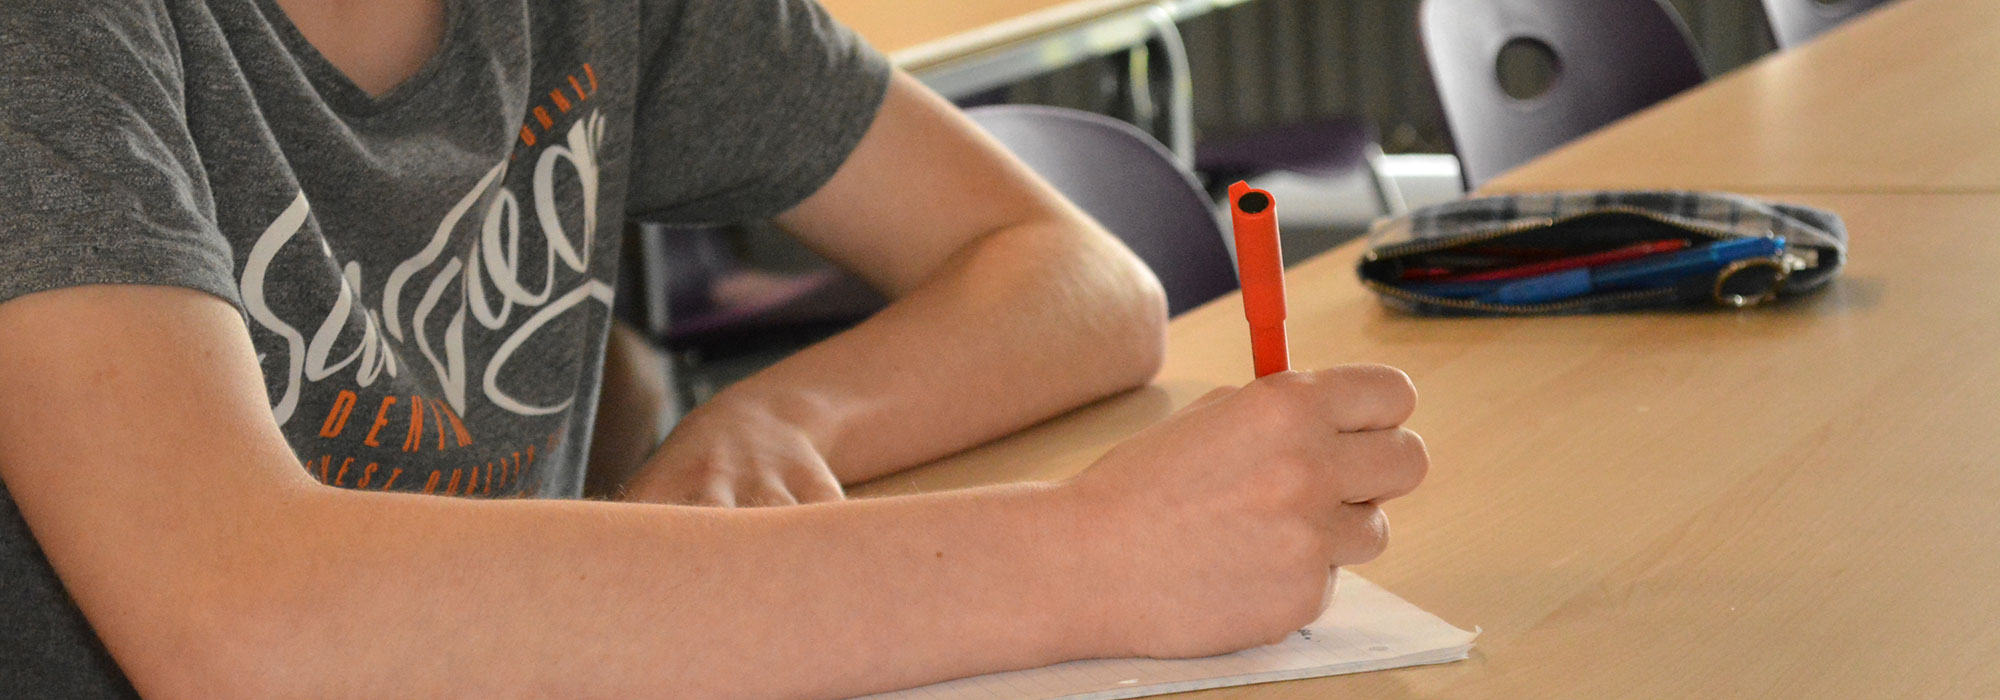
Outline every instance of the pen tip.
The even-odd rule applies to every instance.
[[[1268,195],[1260,191],[1252,191],[1239,196],[1236,201],[1238,208],[1246,214],[1258,214],[1269,208],[1271,201]]]

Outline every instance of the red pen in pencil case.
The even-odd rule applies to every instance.
[[[1476,269],[1468,271],[1431,267],[1405,268],[1400,276],[1401,281],[1452,282],[1473,282],[1518,279],[1546,273],[1622,262],[1687,248],[1690,242],[1682,238],[1644,242],[1600,252],[1565,255],[1535,262],[1505,267]]]

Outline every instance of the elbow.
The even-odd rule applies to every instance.
[[[183,639],[185,643],[164,664],[155,666],[145,678],[131,673],[134,685],[148,699],[248,700],[319,695],[326,691],[324,669],[320,667],[325,658],[343,653],[305,648],[323,627],[311,609],[276,610],[274,604],[283,598],[268,586],[238,584],[231,587],[236,594],[188,602],[190,608],[200,608],[185,614]]]
[[[255,611],[233,607],[221,594],[182,594],[168,607],[118,623],[122,630],[99,630],[126,677],[141,696],[152,700],[229,700],[300,695],[299,687],[279,688],[274,680],[289,664],[273,652],[276,646],[245,643],[255,635],[245,634],[245,627],[260,626]]]
[[[1168,323],[1168,304],[1165,292],[1155,275],[1142,263],[1135,258],[1128,267],[1123,293],[1116,296],[1115,308],[1108,311],[1107,316],[1119,320],[1113,324],[1118,330],[1110,341],[1119,350],[1106,356],[1119,358],[1119,367],[1110,375],[1119,378],[1118,390],[1129,389],[1150,383],[1162,369],[1166,353],[1166,331]]]
[[[262,536],[213,543],[210,554],[152,582],[153,593],[138,595],[130,606],[107,625],[92,621],[130,682],[144,698],[222,700],[312,696],[322,686],[324,648],[315,654],[308,648],[326,627],[323,608],[302,604],[299,592],[310,588],[299,583],[300,561],[319,558],[299,548],[311,549],[310,540],[266,528]]]
[[[289,691],[260,686],[230,675],[231,669],[223,668],[213,653],[191,648],[168,663],[137,668],[121,660],[121,664],[129,681],[142,697],[152,700],[250,700],[254,698],[283,697],[297,694],[297,688]],[[235,668],[239,670],[261,662],[261,659],[235,659]]]

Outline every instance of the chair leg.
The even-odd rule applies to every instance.
[[[1161,114],[1154,97],[1155,87],[1151,81],[1152,49],[1150,41],[1108,58],[1106,63],[1115,79],[1115,96],[1108,114],[1117,119],[1132,124],[1156,138],[1164,138],[1160,123]]]
[[[1163,7],[1154,7],[1151,13],[1156,35],[1149,43],[1157,55],[1149,71],[1156,96],[1153,100],[1155,108],[1163,112],[1165,138],[1160,139],[1176,156],[1183,168],[1192,169],[1194,160],[1193,90],[1190,59],[1181,34],[1171,14]]]
[[[1386,155],[1378,145],[1370,145],[1365,160],[1371,183],[1376,194],[1383,214],[1389,216],[1399,216],[1408,212],[1407,204],[1399,188],[1387,171]]]

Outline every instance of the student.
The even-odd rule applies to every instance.
[[[1329,568],[1375,557],[1387,533],[1378,504],[1413,489],[1427,467],[1420,441],[1400,426],[1415,404],[1407,378],[1380,366],[1285,374],[1205,397],[1068,481],[846,502],[839,488],[952,452],[1149,378],[1161,361],[1163,306],[1157,284],[1124,249],[941,102],[802,0],[115,0],[13,0],[0,10],[0,594],[0,696],[53,698],[836,697],[1084,657],[1206,655],[1275,640],[1324,608]],[[605,348],[620,222],[638,214],[685,223],[767,218],[896,298],[880,315],[729,390],[686,419],[628,485],[626,502],[579,500]]]

